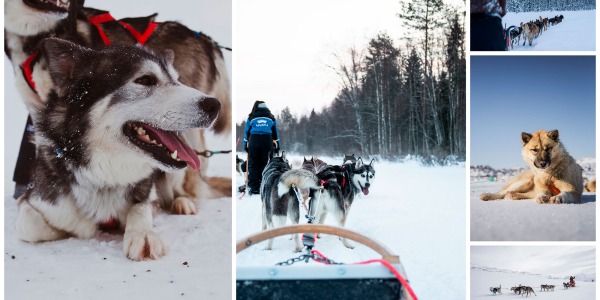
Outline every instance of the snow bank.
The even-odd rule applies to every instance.
[[[420,299],[465,299],[465,210],[464,202],[465,166],[436,167],[425,167],[415,161],[399,163],[381,161],[375,162],[376,176],[368,196],[360,195],[353,204],[346,227],[375,239],[382,243],[399,256],[413,288]],[[274,240],[273,251],[264,251],[264,243],[254,246],[237,255],[237,266],[271,266],[276,263],[300,255],[293,252],[293,242],[286,237],[280,237]],[[258,195],[236,200],[236,238],[240,239],[261,230],[261,201]],[[379,257],[375,252],[361,245],[352,250],[345,248],[337,238],[332,236],[324,236],[317,241],[316,248],[333,260],[350,263]],[[334,164],[341,164],[342,156],[335,158],[323,158],[327,162]],[[236,176],[237,185],[244,185],[243,176]],[[333,218],[329,217],[324,224],[337,225]],[[303,161],[301,157],[290,157],[290,161]],[[306,223],[305,219],[301,216],[301,223]],[[246,154],[240,154],[240,158],[245,158]]]
[[[513,51],[594,51],[596,43],[596,10],[589,11],[557,11],[512,13],[510,12],[505,15],[502,21],[507,28],[513,25],[518,27],[521,22],[528,22],[532,20],[537,20],[540,16],[550,18],[563,14],[564,21],[554,26],[549,25],[548,30],[543,32],[538,38],[534,39],[532,46],[527,45],[523,46],[523,41],[522,37],[519,45],[514,45]]]
[[[470,212],[471,225],[470,229],[472,241],[505,241],[509,240],[522,241],[594,241],[596,232],[596,220],[595,216],[596,206],[596,194],[584,192],[580,204],[568,204],[546,205],[538,204],[533,200],[505,200],[483,201],[478,198],[482,193],[499,191],[506,182],[471,182],[470,193]]]

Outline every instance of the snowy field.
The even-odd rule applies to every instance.
[[[15,235],[14,225],[17,213],[16,203],[12,196],[14,186],[12,176],[27,114],[14,85],[13,70],[6,57],[4,61],[5,95],[4,106],[5,110],[4,205],[4,275],[5,299],[61,299],[65,300],[94,299],[231,299],[232,199],[226,198],[198,201],[197,206],[199,213],[195,216],[175,216],[161,211],[154,221],[154,229],[163,239],[168,248],[167,255],[157,261],[137,262],[128,260],[123,253],[122,235],[103,234],[90,240],[71,239],[37,244],[31,244],[19,241]],[[203,31],[224,44],[231,45],[231,2],[224,1],[215,6],[213,1],[199,1],[193,10],[179,2],[147,1],[142,5],[133,5],[119,1],[96,1],[88,0],[85,5],[109,10],[117,17],[148,15],[156,11],[160,12],[158,20],[178,20],[189,26]],[[210,159],[209,174],[217,176],[231,176],[231,155],[218,155]],[[208,136],[208,147],[212,150],[231,149],[230,136],[216,138]],[[231,71],[231,55],[226,53],[226,63]],[[208,11],[201,7],[212,7]]]
[[[346,227],[375,239],[384,244],[399,256],[413,288],[420,299],[465,299],[465,205],[465,166],[437,167],[424,167],[413,161],[403,163],[375,162],[376,177],[368,196],[360,195],[353,204]],[[237,266],[272,266],[276,263],[300,255],[293,252],[293,242],[286,237],[275,238],[272,251],[263,250],[265,243],[261,243],[243,251],[237,255]],[[236,200],[236,239],[243,238],[261,230],[261,200],[259,194]],[[345,248],[335,236],[324,236],[316,243],[316,249],[333,260],[348,263],[357,262],[379,257],[375,252],[364,246],[358,245],[352,250]],[[332,164],[340,164],[343,157],[323,159]],[[328,217],[324,224],[337,225],[333,217]],[[244,178],[238,175],[236,179],[238,186],[244,184]],[[296,157],[289,160],[301,162],[303,157]],[[301,217],[301,225],[307,222]],[[239,156],[245,158],[245,153]]]
[[[507,28],[511,26],[518,26],[522,22],[528,22],[532,20],[537,20],[541,16],[544,18],[551,18],[561,14],[565,17],[562,22],[554,26],[549,25],[548,30],[543,32],[542,35],[535,39],[530,47],[528,43],[524,46],[522,36],[520,43],[514,46],[513,51],[594,51],[596,46],[596,10],[591,11],[561,11],[557,12],[553,11],[539,12],[507,13],[504,17],[502,21]]]
[[[580,204],[568,204],[546,205],[538,204],[533,200],[506,200],[482,201],[479,197],[482,193],[499,191],[506,182],[471,182],[470,193],[471,229],[471,241],[594,241],[596,233],[596,194],[584,192]]]
[[[497,297],[522,299],[523,297],[514,293],[509,288],[520,285],[532,287],[536,294],[533,298],[537,299],[560,300],[565,299],[580,300],[595,299],[595,294],[596,286],[595,282],[587,282],[577,278],[575,279],[576,287],[565,290],[562,283],[569,281],[569,275],[560,277],[538,274],[532,274],[524,272],[518,272],[499,269],[481,266],[472,266],[470,271],[471,279],[470,291],[471,299],[490,299],[494,297],[490,291],[490,287],[495,287],[502,286],[502,295],[496,295]],[[551,285],[555,285],[554,291],[540,291],[541,284]],[[595,278],[595,273],[592,277]]]

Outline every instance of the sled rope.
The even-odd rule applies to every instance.
[[[304,261],[306,264],[312,259],[313,261],[327,265],[343,265],[346,263],[337,262],[330,259],[317,250],[309,250],[307,254],[300,255],[299,257],[289,259],[285,261],[276,264],[276,266],[288,266],[293,264],[296,262]],[[383,259],[373,259],[349,264],[352,265],[364,265],[374,263],[380,263],[389,270],[402,285],[406,290],[410,296],[413,300],[419,300],[409,283],[393,266],[393,265]]]

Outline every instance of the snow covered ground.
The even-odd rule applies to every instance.
[[[584,192],[580,204],[541,205],[532,200],[506,200],[482,201],[479,197],[482,193],[499,191],[506,182],[471,182],[470,190],[471,241],[505,241],[509,240],[520,241],[595,241],[596,229],[596,194]]]
[[[496,295],[505,297],[524,298],[520,295],[514,294],[509,288],[520,285],[533,287],[537,299],[546,299],[555,300],[570,299],[574,300],[595,299],[595,294],[596,286],[595,282],[585,281],[575,278],[576,287],[567,289],[563,289],[563,282],[568,282],[568,276],[564,277],[560,277],[499,269],[484,266],[472,265],[470,270],[471,280],[470,291],[471,299],[489,299],[493,296],[490,291],[490,287],[495,287],[502,286],[502,295]],[[554,291],[540,291],[541,284],[551,285],[555,285]],[[595,273],[592,277],[595,278]]]
[[[502,21],[507,27],[513,26],[518,26],[522,22],[528,22],[532,20],[537,20],[541,16],[544,18],[551,18],[562,14],[564,17],[564,21],[554,26],[549,25],[548,30],[543,32],[542,35],[535,39],[530,47],[528,43],[523,47],[523,37],[518,45],[514,45],[513,51],[594,51],[596,46],[596,10],[590,11],[557,11],[512,13],[510,12],[505,15]]]
[[[403,163],[387,162],[374,163],[376,171],[376,179],[372,185],[369,195],[358,197],[353,204],[346,227],[375,239],[384,244],[399,256],[413,288],[420,299],[465,299],[465,202],[465,165],[444,167],[424,167],[413,161]],[[264,242],[245,250],[237,255],[237,266],[272,266],[276,263],[300,255],[293,252],[293,242],[286,237],[280,237],[274,240],[273,251],[264,251]],[[236,200],[236,239],[243,238],[261,230],[261,203],[260,196],[255,195]],[[376,253],[365,246],[359,245],[352,250],[345,248],[335,236],[324,236],[316,243],[316,249],[333,260],[348,263],[357,262],[379,257]],[[342,157],[323,159],[332,164],[340,164]],[[244,184],[244,178],[238,175],[236,179],[238,186]],[[329,216],[325,224],[336,225],[336,221]],[[302,156],[289,159],[301,162]],[[302,216],[301,223],[306,223]]]
[[[23,243],[15,237],[14,225],[17,213],[16,203],[12,196],[14,186],[12,176],[27,114],[14,85],[13,70],[6,57],[4,63],[5,90],[4,113],[5,137],[4,178],[4,283],[6,299],[176,299],[231,299],[232,199],[228,198],[201,201],[197,203],[199,214],[195,216],[176,216],[161,212],[153,222],[156,231],[163,239],[168,247],[168,255],[156,261],[134,262],[129,260],[123,255],[122,235],[103,234],[91,240],[72,239],[36,244]],[[156,11],[160,12],[158,20],[178,20],[189,26],[207,33],[224,45],[231,45],[231,2],[198,1],[193,3],[198,7],[161,1],[147,1],[142,5],[133,5],[124,1],[97,1],[87,0],[86,5],[111,11],[115,17],[148,15]],[[209,174],[217,176],[231,176],[231,155],[218,155],[210,159]],[[208,149],[231,149],[230,137],[208,138]],[[231,53],[225,53],[227,68],[231,70]]]

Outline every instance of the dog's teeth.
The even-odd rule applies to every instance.
[[[139,127],[136,129],[136,130],[138,134],[138,135],[142,135],[145,134],[145,130],[143,128]]]
[[[151,142],[149,143],[153,144],[157,144],[156,140],[151,140]]]
[[[177,156],[176,161],[181,161],[181,158],[180,160]]]
[[[163,147],[163,144],[160,144],[159,142],[158,146]]]
[[[175,150],[172,154],[171,152],[171,157],[174,159],[178,158],[177,157],[177,150]]]

